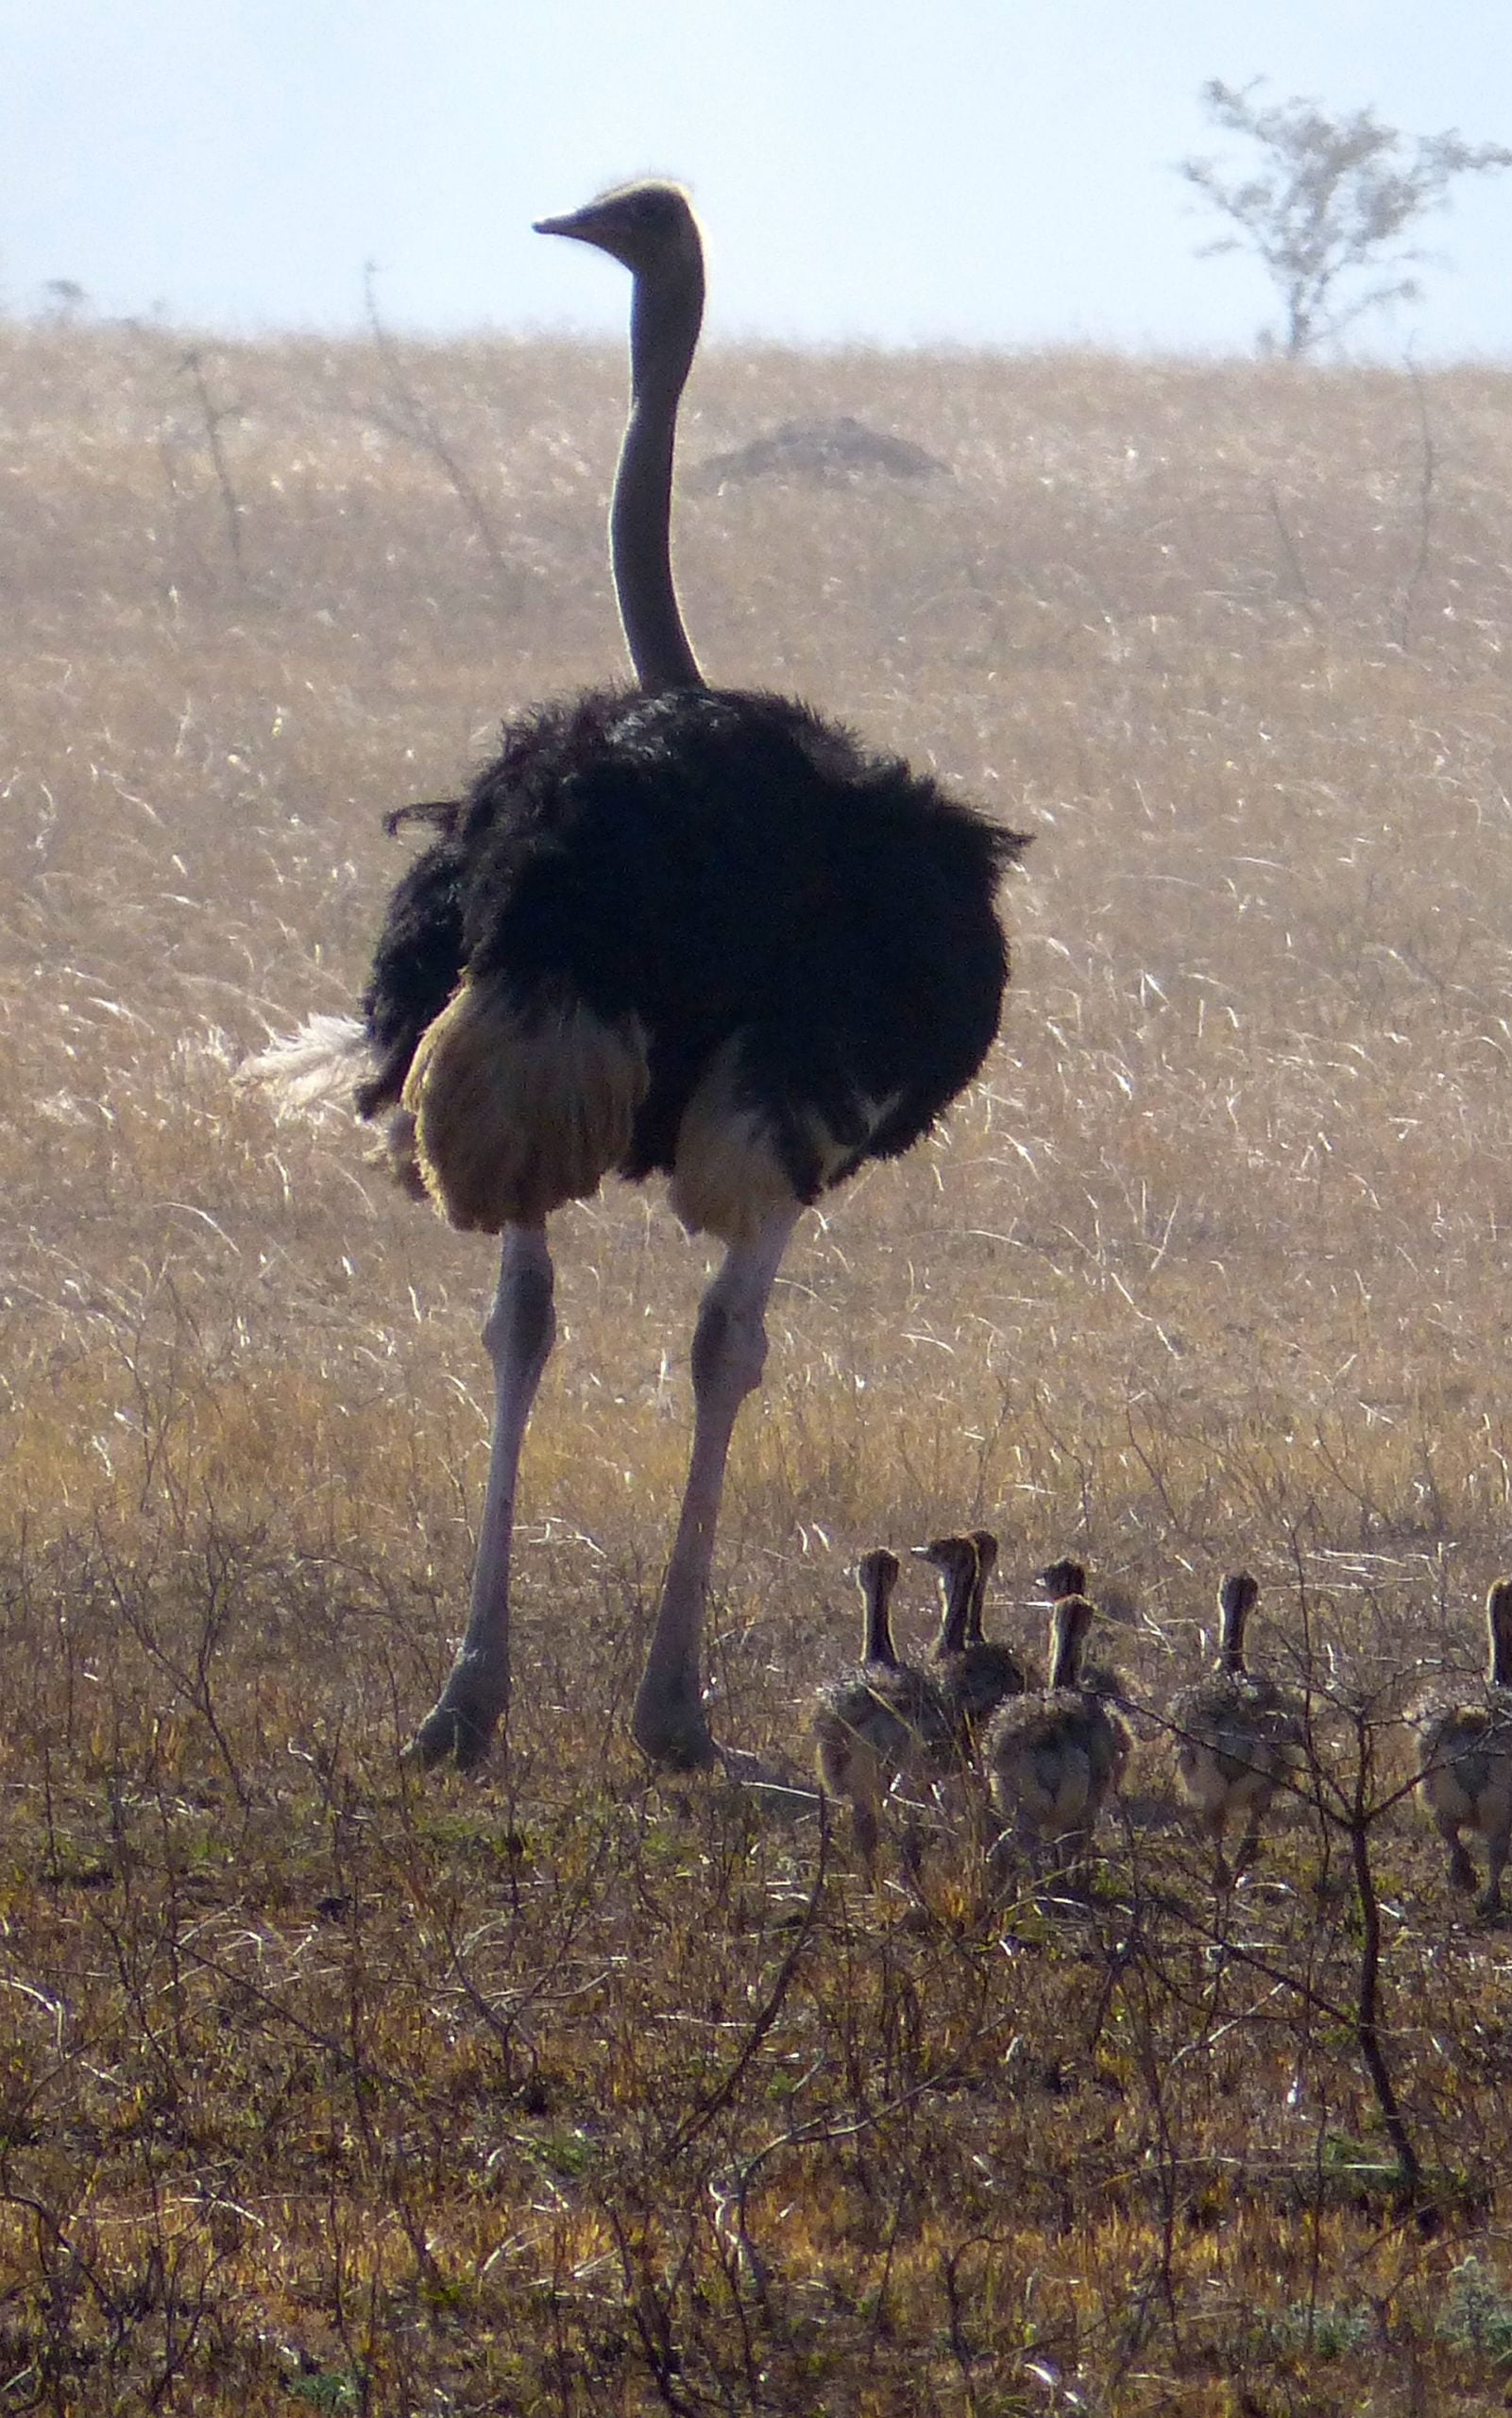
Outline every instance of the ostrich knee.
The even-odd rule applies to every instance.
[[[505,1239],[497,1291],[482,1332],[482,1340],[492,1363],[501,1393],[526,1388],[533,1398],[555,1339],[552,1267],[541,1245],[534,1243],[534,1237],[513,1235]]]
[[[723,1402],[736,1408],[761,1385],[768,1349],[762,1304],[722,1296],[717,1281],[701,1304],[692,1341],[690,1366],[696,1402]]]

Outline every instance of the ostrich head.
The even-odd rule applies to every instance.
[[[643,180],[613,188],[574,212],[535,221],[535,231],[571,237],[607,252],[640,280],[699,274],[702,264],[701,238],[687,196],[680,186],[662,180]]]
[[[1047,1565],[1038,1575],[1036,1583],[1045,1597],[1053,1604],[1068,1597],[1084,1595],[1087,1573],[1084,1566],[1072,1558],[1063,1558]]]
[[[974,1539],[961,1534],[938,1539],[911,1549],[915,1557],[927,1562],[938,1571],[945,1583],[970,1576],[975,1577],[977,1562],[977,1549]]]

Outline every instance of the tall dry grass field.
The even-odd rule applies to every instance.
[[[737,1440],[712,1628],[722,1732],[801,1763],[808,1691],[851,1650],[854,1555],[965,1521],[997,1527],[1011,1595],[1050,1553],[1074,1549],[1138,1601],[1115,1652],[1153,1714],[1200,1664],[1218,1572],[1246,1560],[1266,1582],[1255,1645],[1315,1686],[1315,1765],[1255,1883],[1226,1897],[1172,1810],[1171,1751],[1149,1718],[1125,1815],[1084,1902],[990,1897],[963,1844],[867,1892],[841,1842],[712,1788],[648,1785],[623,1730],[687,1446],[686,1339],[705,1268],[653,1195],[616,1189],[559,1220],[561,1336],[526,1451],[511,1751],[482,1785],[416,1779],[396,1760],[460,1627],[487,1433],[479,1325],[493,1259],[387,1191],[347,1125],[280,1123],[230,1076],[244,1051],[311,1010],[348,1007],[403,843],[382,836],[386,808],[451,791],[503,713],[618,664],[601,526],[622,401],[618,353],[489,342],[403,354],[309,342],[203,350],[141,331],[0,331],[5,692],[0,1056],[5,1840],[0,1901],[0,2409],[56,2410],[1245,2412],[1484,2409],[1512,2375],[1508,1940],[1466,1917],[1409,1803],[1402,1703],[1422,1673],[1473,1668],[1484,1588],[1511,1557],[1512,386],[1506,376],[971,356],[713,355],[689,398],[678,554],[693,628],[712,677],[793,688],[942,772],[1036,840],[1009,897],[1017,969],[1002,1047],[936,1144],[856,1183],[807,1222],[777,1289],[768,1385]],[[697,463],[794,414],[848,412],[929,446],[953,473],[926,483],[698,485]]]

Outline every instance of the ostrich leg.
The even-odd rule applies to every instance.
[[[783,1254],[801,1212],[796,1204],[768,1216],[750,1243],[731,1245],[700,1306],[691,1351],[695,1416],[688,1476],[648,1659],[634,1709],[633,1734],[651,1760],[685,1770],[705,1768],[722,1759],[733,1777],[744,1776],[745,1759],[721,1754],[710,1735],[702,1707],[701,1640],[725,1467],[735,1422],[743,1400],[760,1384],[767,1350],[764,1313]]]
[[[460,1769],[467,1770],[482,1761],[500,1717],[507,1713],[509,1692],[509,1585],[511,1542],[517,1474],[527,1421],[554,1337],[553,1272],[543,1226],[508,1228],[503,1235],[497,1292],[483,1333],[495,1375],[495,1408],[489,1470],[477,1549],[467,1627],[440,1698],[418,1730],[411,1752],[427,1769],[453,1751]]]

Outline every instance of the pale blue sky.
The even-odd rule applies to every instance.
[[[1128,348],[1249,349],[1269,305],[1265,280],[1247,263],[1193,258],[1212,221],[1171,169],[1185,153],[1218,146],[1197,100],[1203,79],[1253,77],[1424,133],[1457,125],[1469,140],[1512,142],[1512,0],[0,0],[0,295],[10,309],[35,309],[45,280],[74,279],[99,311],[246,332],[277,326],[349,328],[361,318],[364,261],[380,264],[382,306],[394,326],[442,332],[463,328],[621,330],[624,281],[612,264],[532,236],[529,222],[630,174],[658,169],[690,183],[711,244],[713,335],[1022,346],[1076,339]],[[1512,357],[1512,175],[1467,181],[1424,239],[1449,261],[1425,270],[1426,296],[1375,329],[1377,350]]]

